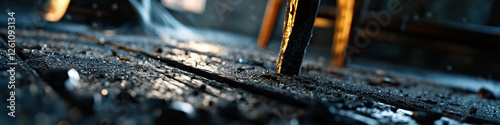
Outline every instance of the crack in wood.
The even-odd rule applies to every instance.
[[[247,91],[255,94],[262,95],[269,98],[275,99],[294,106],[301,108],[309,108],[310,104],[302,100],[294,98],[290,96],[285,95],[281,93],[271,91],[254,86],[244,83],[233,80],[207,71],[186,65],[174,60],[168,58],[164,58],[158,55],[152,54],[124,46],[119,45],[119,44],[106,41],[99,41],[99,43],[113,46],[119,49],[125,50],[131,52],[151,58],[158,60],[165,63],[170,66],[201,76],[219,82],[227,84],[234,87],[240,88]]]

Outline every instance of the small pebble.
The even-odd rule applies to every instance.
[[[394,86],[398,86],[399,84],[399,83],[388,77],[382,77],[384,78],[380,78],[378,82],[379,84],[383,84],[384,83],[388,85]]]
[[[395,114],[396,113],[398,108],[394,106],[392,106],[391,108],[391,112],[392,110]]]
[[[205,91],[206,89],[206,85],[201,85],[199,89],[201,91]]]
[[[414,118],[418,123],[425,124],[434,124],[434,120],[435,121],[441,118],[442,116],[442,114],[440,113],[429,112],[421,111],[417,111],[413,113],[412,118]]]
[[[162,53],[164,51],[160,48],[156,48],[155,51],[156,52],[158,53]]]
[[[23,49],[22,53],[25,54],[29,53],[31,50],[29,49]]]
[[[491,99],[495,99],[496,98],[492,92],[485,88],[480,88],[478,92],[477,91],[477,95],[481,98]]]

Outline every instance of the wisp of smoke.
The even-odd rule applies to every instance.
[[[196,35],[187,27],[173,17],[161,4],[154,0],[128,0],[131,4],[138,13],[142,22],[143,27],[147,30],[151,31],[156,35],[157,35],[165,41],[169,41],[171,39],[182,40],[186,41],[196,39],[200,39],[198,35]]]

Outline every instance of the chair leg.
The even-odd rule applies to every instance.
[[[283,0],[268,0],[267,7],[266,5],[266,10],[264,16],[260,30],[257,43],[259,48],[265,48],[267,47],[275,25],[277,16],[281,6],[283,2]]]
[[[344,65],[345,58],[345,54],[349,40],[349,35],[350,33],[353,16],[354,10],[354,4],[355,0],[337,0],[337,2],[338,8],[340,13],[337,15],[335,23],[335,28],[333,41],[332,48],[332,59],[330,63],[330,66],[337,67],[343,67]]]
[[[353,26],[356,26],[357,20],[361,20],[361,16],[364,11],[364,7],[369,3],[369,0],[337,0],[337,6],[339,14],[336,15],[334,36],[333,41],[331,53],[332,57],[330,61],[330,67],[344,67],[346,59],[346,54],[349,42],[352,35]]]
[[[70,0],[49,0],[49,2],[47,10],[43,10],[45,11],[45,14],[43,16],[44,19],[51,22],[58,22],[64,15],[65,14],[70,2]]]
[[[289,75],[299,75],[303,58],[305,54],[306,49],[311,39],[315,21],[319,7],[320,0],[287,0],[287,7],[283,32],[283,36],[281,44],[280,53],[277,62],[276,73],[280,74]]]

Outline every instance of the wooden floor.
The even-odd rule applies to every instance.
[[[291,124],[299,123],[312,124],[331,124],[335,123],[360,124],[388,124],[400,123],[404,124],[431,123],[500,123],[500,99],[479,98],[476,92],[443,86],[420,79],[410,78],[392,74],[350,68],[342,69],[329,69],[311,60],[306,60],[300,76],[282,76],[274,73],[277,52],[260,50],[245,45],[256,45],[252,43],[242,43],[238,46],[216,42],[207,42],[163,40],[150,36],[131,34],[106,35],[100,31],[82,33],[53,30],[38,30],[34,31],[19,31],[17,40],[19,64],[16,77],[16,100],[17,118],[2,116],[0,120],[9,123],[33,124],[38,123],[55,124],[60,123],[109,124],[158,124],[177,123],[200,124]],[[69,81],[75,77],[67,74],[76,70],[80,78],[77,82]],[[1,63],[6,64],[6,52],[3,48]],[[0,81],[7,81],[7,73],[0,74]],[[6,93],[0,93],[1,98],[10,98]],[[1,92],[10,91],[5,87],[0,87]],[[0,65],[3,71],[9,68],[5,65]],[[7,108],[0,108],[1,112],[8,112]],[[5,40],[0,47],[6,48]],[[6,31],[0,30],[3,35]]]

